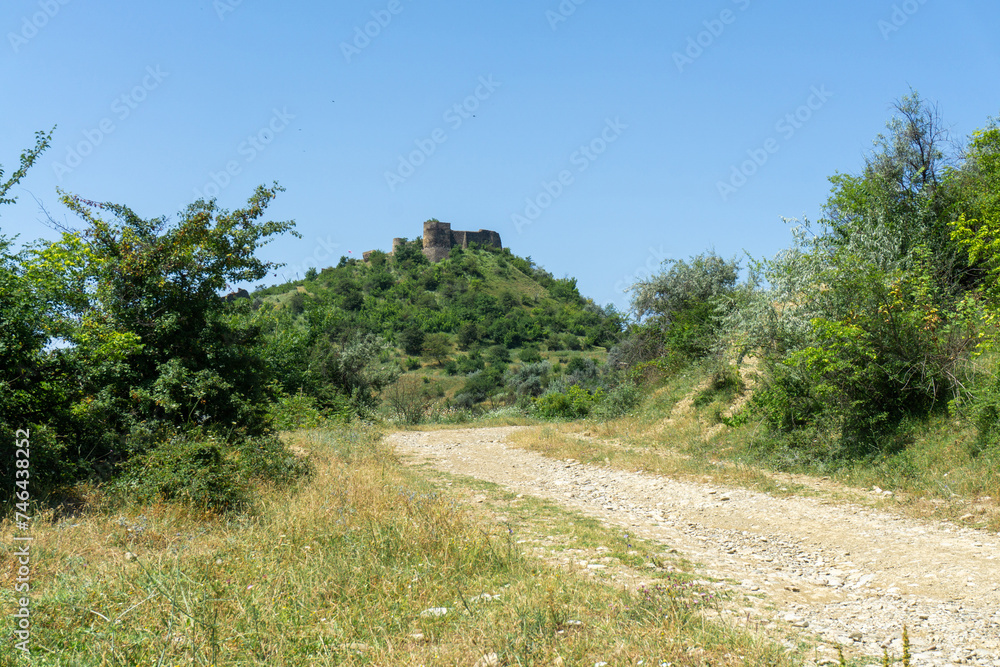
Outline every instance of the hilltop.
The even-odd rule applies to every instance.
[[[579,293],[575,278],[556,278],[528,258],[517,257],[508,250],[470,244],[470,248],[453,247],[450,256],[434,264],[426,258],[420,240],[399,239],[394,255],[374,250],[366,262],[342,257],[338,265],[309,273],[305,279],[256,291],[253,296],[299,315],[318,308],[330,308],[335,316],[328,334],[350,331],[378,333],[402,346],[401,333],[416,327],[426,334],[441,333],[456,337],[454,342],[463,349],[499,344],[511,349],[534,344],[553,350],[611,347],[622,328],[622,317],[610,306],[603,308]]]
[[[364,261],[342,257],[337,266],[309,272],[305,279],[259,290],[252,295],[256,305],[273,304],[277,319],[274,332],[289,331],[308,339],[305,347],[326,346],[340,359],[352,341],[369,340],[382,364],[382,382],[368,386],[369,394],[362,402],[375,409],[384,388],[390,404],[399,393],[417,394],[416,407],[387,409],[387,417],[406,412],[408,421],[417,421],[438,409],[490,407],[515,403],[525,407],[547,389],[585,384],[588,398],[597,395],[599,369],[624,329],[623,318],[612,306],[602,307],[580,294],[574,277],[556,278],[532,261],[500,247],[498,242],[481,245],[463,238],[446,253],[428,252],[423,240],[393,239],[394,252],[370,251]],[[351,396],[357,405],[356,387],[341,383],[340,396]],[[338,405],[338,399],[318,402],[327,414]],[[286,393],[295,394],[303,385],[286,384]],[[422,384],[418,393],[410,386],[417,377]],[[585,398],[576,411],[587,411]]]

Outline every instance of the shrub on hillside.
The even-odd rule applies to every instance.
[[[641,397],[639,389],[636,385],[630,382],[622,382],[611,389],[606,394],[592,409],[590,416],[600,421],[613,419],[625,415],[639,404]]]
[[[213,436],[196,430],[177,434],[126,461],[119,477],[111,485],[112,494],[125,502],[151,503],[160,501],[179,502],[200,510],[216,512],[241,511],[252,505],[252,489],[255,482],[287,484],[309,473],[311,469],[307,461],[296,459],[276,436],[249,438],[233,443],[218,440]]]
[[[542,362],[542,357],[536,346],[524,346],[518,353],[518,359],[527,364]]]
[[[532,412],[542,418],[564,418],[573,419],[587,417],[596,404],[602,401],[605,395],[603,390],[599,389],[592,393],[577,385],[572,385],[564,392],[550,391],[533,400],[531,408]]]

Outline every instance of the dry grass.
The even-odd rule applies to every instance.
[[[93,509],[74,517],[38,517],[33,525],[32,578],[33,665],[473,665],[493,652],[501,665],[596,664],[660,664],[792,664],[780,650],[733,624],[715,620],[712,598],[677,574],[664,570],[660,588],[639,594],[632,588],[610,586],[526,553],[540,508],[509,509],[506,522],[469,509],[462,489],[422,472],[403,469],[371,430],[297,432],[289,444],[309,453],[317,474],[291,495],[260,489],[261,509],[255,517],[231,518],[192,515],[170,506],[136,507],[117,515]],[[14,559],[8,550],[0,558],[6,635],[12,628]],[[578,536],[592,549],[595,542],[622,540],[597,526],[588,526]],[[0,664],[29,664],[4,649]],[[618,545],[615,557],[636,558],[625,545]],[[0,526],[5,541],[13,534],[9,521]],[[447,608],[441,617],[421,614],[432,608]],[[573,521],[563,521],[562,526],[577,535]]]
[[[695,368],[650,390],[641,407],[634,413],[609,422],[584,421],[541,425],[519,431],[511,438],[512,444],[558,459],[572,458],[587,463],[603,463],[627,470],[639,470],[682,478],[750,488],[778,495],[814,495],[872,505],[892,505],[911,515],[949,519],[965,525],[1000,531],[1000,448],[974,455],[975,430],[968,424],[946,417],[935,418],[912,430],[911,441],[901,453],[873,462],[869,461],[831,471],[803,466],[793,472],[782,469],[784,461],[771,461],[760,449],[767,437],[762,425],[752,423],[732,428],[719,422],[720,417],[729,417],[747,403],[747,393],[714,397],[708,390],[712,369]],[[873,487],[894,492],[892,496],[869,493]],[[743,375],[752,382],[752,371]]]

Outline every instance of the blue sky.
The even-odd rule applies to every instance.
[[[818,218],[834,172],[856,172],[891,113],[892,101],[913,89],[937,104],[957,140],[1000,114],[1000,4],[957,0],[847,0],[837,3],[743,0],[684,3],[584,0],[509,0],[446,4],[417,0],[366,0],[348,3],[225,0],[167,3],[94,3],[81,0],[6,0],[0,10],[0,162],[9,174],[36,131],[58,125],[52,146],[17,190],[20,202],[1,211],[0,233],[25,241],[56,236],[40,222],[36,196],[61,220],[68,214],[57,201],[56,186],[89,199],[126,203],[145,216],[173,215],[199,196],[216,196],[223,208],[238,208],[259,184],[277,181],[287,189],[270,208],[272,219],[294,219],[303,238],[276,239],[262,255],[288,264],[267,285],[372,248],[388,249],[394,236],[420,236],[423,220],[434,217],[462,229],[495,229],[512,251],[537,262],[558,277],[575,276],[583,293],[601,304],[628,305],[623,288],[667,258],[685,258],[712,248],[721,255],[771,256],[790,241],[782,216]]]

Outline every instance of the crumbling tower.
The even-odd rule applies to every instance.
[[[468,249],[470,242],[502,249],[502,244],[500,236],[496,231],[480,229],[476,232],[468,231],[452,231],[450,223],[444,223],[434,220],[429,220],[424,223],[423,242],[423,252],[430,262],[436,262],[448,257],[451,248],[457,246]]]

